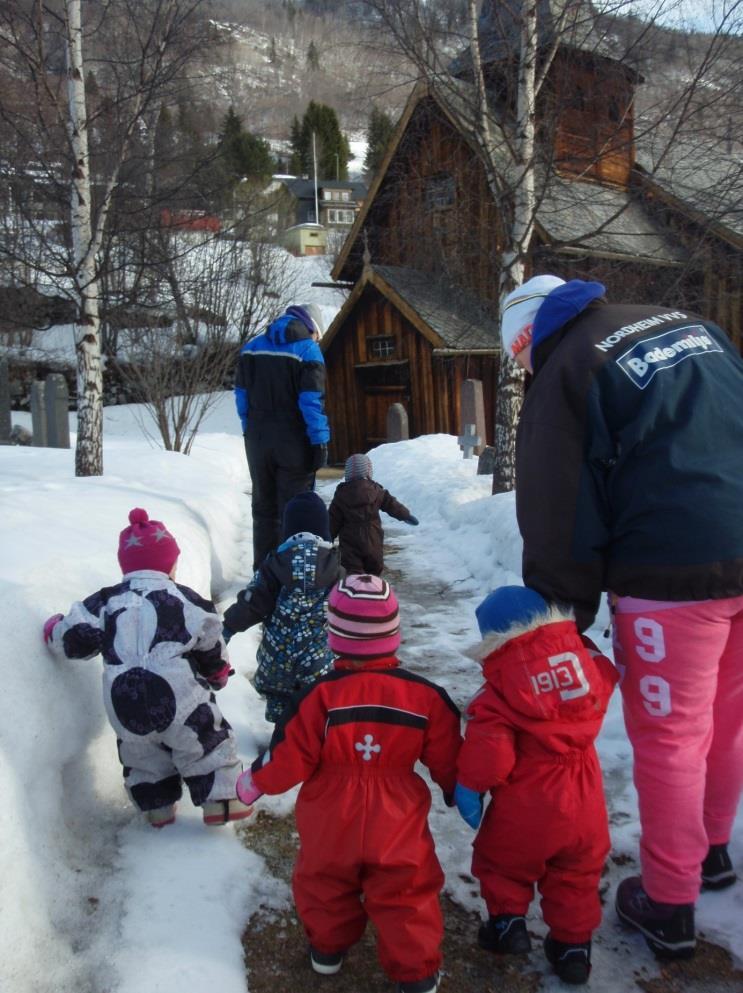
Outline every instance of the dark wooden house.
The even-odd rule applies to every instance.
[[[456,63],[445,91],[420,82],[411,94],[366,199],[333,269],[334,278],[354,286],[350,297],[322,342],[329,371],[328,400],[336,461],[383,439],[384,414],[390,402],[403,402],[408,412],[412,436],[433,432],[461,433],[456,387],[462,378],[482,378],[488,407],[495,394],[498,366],[497,309],[501,252],[504,244],[502,204],[494,197],[470,129],[465,125],[474,103],[465,56]],[[683,306],[718,321],[740,344],[742,223],[739,231],[740,185],[730,191],[730,209],[726,214],[704,200],[704,169],[686,167],[684,188],[675,169],[652,170],[634,139],[634,109],[639,73],[611,59],[587,32],[568,38],[558,49],[538,104],[539,158],[537,169],[539,203],[528,270],[603,281],[611,298]],[[483,49],[494,133],[502,133],[513,102],[514,42],[500,26]],[[467,300],[468,334],[457,334],[458,300]],[[509,6],[485,0],[482,17]],[[441,306],[426,307],[421,300],[438,296]],[[506,178],[509,165],[505,155],[499,166]],[[468,322],[478,311],[482,316],[479,327]]]
[[[392,403],[401,403],[407,410],[411,435],[458,432],[461,384],[467,377],[483,380],[486,405],[493,406],[498,357],[496,320],[473,295],[443,284],[409,269],[387,266],[373,266],[367,263],[350,296],[322,340],[329,385],[325,406],[332,426],[330,461],[340,461],[352,453],[366,450],[385,441],[387,411]]]

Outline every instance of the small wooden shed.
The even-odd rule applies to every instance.
[[[390,404],[401,403],[407,412],[411,437],[434,433],[461,434],[460,407],[462,382],[467,378],[482,380],[486,410],[493,410],[499,362],[497,317],[472,295],[412,269],[366,264],[358,282],[321,342],[327,368],[326,410],[331,424],[330,462],[341,462],[351,453],[365,451],[386,441],[386,419]],[[488,443],[492,443],[492,425],[488,424]]]

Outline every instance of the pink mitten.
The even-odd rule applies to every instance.
[[[230,667],[229,663],[224,663],[222,667],[209,675],[207,681],[212,689],[219,690],[225,687],[230,676],[234,674],[234,670]]]
[[[62,620],[64,615],[58,612],[57,614],[53,615],[46,620],[43,626],[43,637],[46,645],[48,645],[51,640],[54,628],[58,622]]]
[[[239,799],[244,804],[249,806],[253,804],[257,799],[263,795],[263,792],[254,784],[250,770],[246,770],[239,776],[236,786],[236,792]]]

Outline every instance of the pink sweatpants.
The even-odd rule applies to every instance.
[[[615,661],[623,675],[621,686],[626,727],[634,751],[634,779],[638,795],[641,829],[640,853],[643,887],[654,900],[671,903],[694,903],[700,890],[700,867],[710,844],[728,843],[743,785],[743,596],[725,599],[690,602],[665,602],[619,597],[614,616]]]

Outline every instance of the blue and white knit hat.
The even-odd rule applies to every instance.
[[[492,634],[503,634],[513,627],[525,627],[538,617],[548,613],[549,606],[542,596],[534,590],[521,586],[512,585],[500,587],[489,593],[476,609],[476,616],[482,637]]]
[[[372,463],[368,456],[362,453],[357,453],[348,457],[345,463],[344,472],[346,481],[365,478],[369,479],[373,479],[373,470]]]

